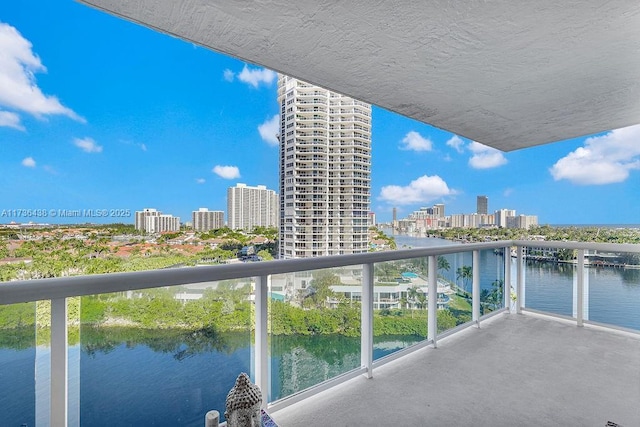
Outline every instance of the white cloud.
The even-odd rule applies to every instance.
[[[84,122],[83,118],[70,109],[62,105],[56,97],[43,94],[36,83],[34,74],[38,72],[47,72],[39,57],[32,52],[32,44],[19,33],[16,28],[4,23],[0,23],[0,77],[0,105],[31,114],[38,117],[45,115],[65,115],[75,120]]]
[[[498,167],[507,163],[507,160],[499,150],[474,141],[472,141],[468,146],[469,149],[473,154],[469,161],[470,166],[475,169],[486,169]]]
[[[239,178],[240,176],[239,168],[235,166],[226,166],[216,165],[212,170],[212,172],[225,179],[232,179]]]
[[[22,125],[20,121],[20,117],[16,113],[5,111],[0,111],[0,127],[10,127],[15,129],[24,131],[26,129]]]
[[[270,119],[266,120],[265,122],[258,126],[258,130],[262,139],[270,145],[275,146],[279,143],[277,136],[275,136],[279,134],[280,121],[279,123],[279,115],[275,115]]]
[[[207,181],[203,178],[197,178],[196,181],[196,183],[201,184],[203,184]]]
[[[402,140],[402,144],[399,148],[403,150],[418,151],[432,151],[432,141],[428,138],[423,137],[419,133],[414,131],[409,131]]]
[[[146,152],[147,151],[147,147],[146,144],[142,143],[140,143],[139,146],[141,150]]]
[[[611,131],[601,136],[590,137],[585,140],[583,146],[578,148],[557,161],[549,170],[555,181],[565,179],[577,185],[601,185],[622,182],[627,179],[631,170],[640,169],[640,125],[636,125]]]
[[[503,196],[505,197],[509,197],[515,191],[511,188],[506,188],[503,192]]]
[[[428,203],[445,196],[455,195],[457,192],[449,187],[443,179],[436,175],[432,176],[424,175],[411,182],[409,185],[402,187],[403,186],[391,185],[382,187],[379,199],[397,205],[406,205],[420,203]]]
[[[52,166],[48,165],[44,165],[43,168],[45,171],[53,175],[58,175],[58,173]]]
[[[26,158],[22,160],[21,164],[26,167],[34,168],[36,165],[36,164],[35,160],[31,157],[26,157]]]
[[[273,71],[268,69],[262,68],[256,68],[250,69],[246,64],[241,72],[237,74],[238,79],[243,82],[248,84],[256,88],[262,83],[268,85],[272,83],[278,75]]]
[[[462,153],[463,152],[464,142],[461,138],[456,135],[453,135],[446,143],[446,145],[451,147],[455,149],[458,153]]]
[[[84,151],[88,153],[99,153],[103,151],[103,147],[99,145],[91,138],[87,137],[81,139],[79,138],[74,138],[73,143],[78,147]]]
[[[225,69],[223,72],[223,78],[228,82],[233,82],[234,78],[235,78],[235,74],[232,70],[228,69]]]

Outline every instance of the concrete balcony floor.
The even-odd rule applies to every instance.
[[[374,379],[359,377],[274,413],[273,418],[283,427],[306,426],[467,426],[605,426],[609,420],[625,427],[640,426],[640,336],[589,326],[581,328],[569,322],[528,313],[523,315],[502,314],[483,322],[480,329],[472,327],[439,341],[437,349],[425,348],[374,370]]]

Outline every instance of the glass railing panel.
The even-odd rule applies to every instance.
[[[480,307],[481,315],[485,315],[504,307],[504,270],[505,272],[504,264],[505,260],[502,249],[486,250],[479,251],[480,269]]]
[[[585,295],[589,297],[585,305],[589,309],[585,315],[585,319],[640,331],[640,254],[632,253],[597,253],[587,255],[587,280],[585,280]]]
[[[269,316],[271,390],[269,396],[269,402],[281,399],[357,368],[361,366],[361,352],[360,348],[361,332],[360,301],[362,289],[362,265],[274,275],[270,277],[268,306]]]
[[[207,411],[214,409],[224,413],[226,395],[240,372],[253,374],[252,361],[253,289],[255,285],[250,278],[194,284],[82,297],[81,304],[80,419],[82,425],[115,425],[200,426]]]
[[[0,425],[7,426],[36,425],[36,363],[39,346],[45,347],[48,343],[38,344],[36,330],[36,303],[23,303],[22,304],[0,305]]]
[[[523,303],[524,307],[565,316],[573,316],[573,294],[575,279],[576,265],[575,250],[562,250],[561,256],[558,256],[558,252],[535,248],[525,248],[524,270]],[[512,267],[512,271],[516,271],[515,257]],[[513,287],[517,286],[514,280]]]
[[[428,261],[426,257],[402,260],[374,263],[373,318],[374,349],[373,354],[374,361],[426,339],[427,335],[427,305],[428,297],[427,266]]]
[[[454,327],[472,321],[472,301],[473,257],[472,252],[460,252],[437,257],[438,275],[438,288],[443,290],[442,295],[448,297],[447,303],[440,306],[441,308],[438,313],[438,332],[443,332]]]

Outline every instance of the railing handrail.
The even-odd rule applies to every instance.
[[[505,240],[505,241],[459,244],[451,244],[422,248],[375,252],[359,254],[326,256],[311,258],[267,261],[255,263],[236,263],[212,266],[205,266],[118,273],[114,273],[4,282],[0,282],[0,305],[87,295],[116,292],[185,284],[270,275],[382,262],[481,250],[497,249],[513,246],[570,249],[584,249],[614,252],[627,252],[640,253],[640,245],[581,242],[569,242]]]
[[[515,240],[511,242],[513,246],[531,247],[538,248],[569,249],[578,249],[595,250],[607,252],[617,252],[640,253],[640,244],[607,243],[589,242],[561,241],[541,241],[519,240]]]

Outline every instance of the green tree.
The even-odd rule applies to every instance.
[[[277,239],[278,237],[278,229],[275,227],[271,227],[255,226],[252,233],[253,235],[262,236],[272,241]]]
[[[331,290],[331,286],[341,284],[339,277],[330,271],[322,270],[320,271],[314,272],[313,278],[306,290],[306,295],[303,301],[303,306],[310,307],[321,308],[326,306],[327,299],[335,297],[335,293]]]
[[[456,281],[457,280],[462,280],[463,284],[463,291],[467,292],[467,287],[472,278],[473,273],[472,272],[472,266],[462,266],[457,269]]]
[[[274,258],[271,253],[267,250],[263,250],[265,249],[261,250],[257,253],[257,254],[261,259],[266,261],[269,260],[273,260]]]
[[[444,256],[440,255],[437,259],[437,270],[440,271],[449,271],[450,269],[450,264],[449,262]]]
[[[557,256],[559,260],[573,260],[575,257],[575,250],[571,249],[559,249],[557,253]]]
[[[422,309],[426,309],[427,307],[427,297],[424,293],[424,292],[419,291],[417,295],[417,303],[418,308]]]

